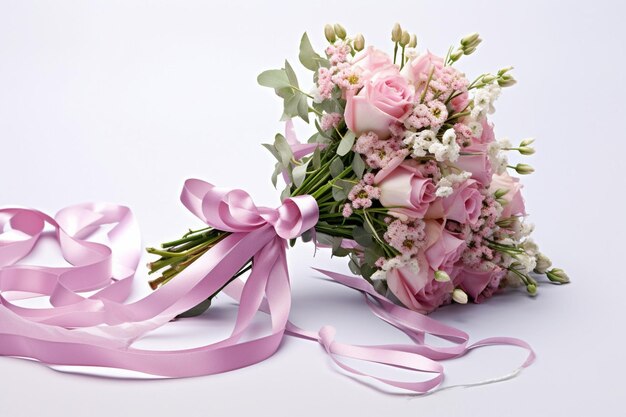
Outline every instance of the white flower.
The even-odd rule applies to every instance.
[[[320,95],[319,90],[320,89],[316,86],[314,86],[310,91],[310,95],[313,96],[313,102],[318,103],[320,103],[324,101],[324,98]]]
[[[546,273],[548,269],[552,266],[552,262],[551,261],[548,257],[541,253],[536,254],[536,265],[534,271],[538,273],[542,274]]]
[[[474,121],[468,123],[469,128],[472,132],[472,136],[476,138],[480,138],[482,135],[483,131],[483,127],[481,123]]]
[[[381,280],[385,280],[386,278],[387,272],[382,270],[377,270],[371,275],[370,279],[373,281]]]
[[[524,250],[530,255],[535,256],[539,253],[539,249],[537,244],[531,239],[526,239],[521,245]]]
[[[405,57],[406,57],[410,60],[418,56],[418,52],[416,48],[409,47],[405,49]]]
[[[444,198],[449,196],[453,194],[453,188],[449,186],[439,186],[436,191],[435,196]]]
[[[522,237],[526,237],[530,235],[534,230],[534,224],[526,222],[523,222],[521,226],[520,234]]]
[[[520,264],[524,271],[527,273],[531,272],[535,267],[536,265],[536,261],[535,257],[525,253],[520,254],[516,255],[517,260]]]

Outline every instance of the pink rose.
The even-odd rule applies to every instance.
[[[391,59],[386,53],[371,46],[369,46],[364,50],[356,54],[352,60],[351,63],[353,67],[357,67],[360,71],[361,80],[371,80],[376,74],[380,74],[386,71],[395,69]]]
[[[453,194],[447,197],[442,200],[444,214],[447,219],[453,220],[463,224],[467,224],[474,225],[478,221],[482,207],[483,197],[478,188],[478,182],[474,180],[470,179],[460,184],[454,191]]]
[[[490,193],[494,193],[500,189],[510,190],[505,195],[501,197],[503,199],[508,203],[504,205],[501,217],[504,218],[510,217],[514,215],[526,215],[524,201],[521,192],[522,187],[519,178],[513,177],[508,174],[508,172],[504,172],[502,175],[494,175],[489,189]]]
[[[487,153],[488,144],[473,144],[469,147],[463,149],[464,152],[469,153],[469,155],[460,155],[456,163],[455,163],[457,167],[472,174],[472,178],[486,186],[490,184],[493,176],[492,167]]]
[[[444,282],[439,282],[434,279],[434,271],[428,266],[428,262],[424,254],[421,252],[417,255],[419,271],[414,271],[411,267],[407,266],[390,270],[387,274],[387,284],[390,291],[403,305],[410,309],[424,314],[428,314],[440,306],[449,303],[451,299],[451,293],[455,287],[452,281]]]
[[[403,67],[402,74],[411,82],[417,86],[421,82],[425,82],[433,68],[440,69],[444,67],[444,63],[442,58],[427,51],[421,55],[416,57]]]
[[[416,166],[415,161],[405,161],[397,167],[380,182],[376,184],[380,191],[380,196],[379,201],[384,207],[391,208],[395,208],[391,211],[415,218],[423,218],[430,205],[436,198],[436,188],[433,182],[430,178],[424,178],[421,172]]]
[[[495,141],[495,136],[493,124],[489,123],[486,118],[483,118],[481,122],[483,128],[481,136],[478,138],[475,137],[471,140],[476,144],[488,144]]]
[[[346,99],[347,100],[344,117],[348,128],[358,135],[370,131],[376,133],[380,139],[387,139],[390,135],[390,124],[400,121],[411,111],[413,105],[414,89],[399,73],[395,66],[381,73],[377,73],[375,77],[365,81],[364,85],[358,94],[348,93]]]
[[[496,266],[496,269],[487,271],[481,271],[462,268],[458,274],[461,288],[468,294],[475,303],[479,303],[492,296],[495,291],[499,288],[500,280],[506,275],[506,271]]]
[[[431,220],[427,220],[425,230],[428,241],[425,255],[429,265],[434,270],[444,270],[450,274],[456,262],[458,261],[466,247],[465,240],[458,238],[444,228],[444,224]]]

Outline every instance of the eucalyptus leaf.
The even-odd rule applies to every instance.
[[[321,151],[319,146],[317,147],[316,147],[313,153],[312,160],[313,168],[318,171],[321,167]]]
[[[356,226],[353,231],[353,237],[356,242],[363,247],[368,248],[374,246],[374,242],[373,237],[371,232],[360,226]]]
[[[300,165],[295,166],[293,170],[292,169],[292,174],[294,185],[299,188],[302,184],[305,178],[307,170],[308,164],[310,163],[311,159],[308,160]]]
[[[361,269],[360,267],[355,260],[351,258],[348,264],[349,267],[352,273],[356,275],[360,275],[361,273]]]
[[[308,111],[309,107],[307,98],[304,94],[300,94],[297,109],[297,115],[301,118],[307,123],[309,123]]]
[[[344,165],[340,158],[335,158],[331,163],[329,169],[330,173],[333,178],[337,177],[344,169]]]
[[[363,160],[359,154],[355,152],[354,157],[352,163],[352,168],[356,176],[360,179],[362,179],[365,169],[365,164]]]
[[[348,194],[345,192],[343,188],[334,185],[332,188],[332,195],[334,200],[337,201],[343,201],[347,198]]]
[[[308,69],[312,71],[316,71],[321,65],[322,57],[314,51],[307,34],[306,31],[301,38],[299,55],[299,59],[303,66]]]
[[[343,156],[350,152],[354,144],[356,138],[355,134],[351,131],[348,131],[343,137],[337,149],[336,153],[341,156]]]
[[[272,155],[280,162],[281,160],[280,154],[279,153],[274,145],[270,144],[262,144],[262,146],[269,150]]]
[[[376,245],[371,245],[370,247],[366,247],[364,254],[364,265],[362,265],[362,270],[367,269],[363,267],[366,265],[373,266],[380,257],[384,257],[384,252],[380,246]]]
[[[287,60],[285,60],[285,72],[289,81],[291,86],[294,87],[299,88],[297,77],[293,69]]]
[[[283,190],[281,193],[280,198],[281,202],[285,201],[286,199],[290,197],[291,191],[291,189],[290,185],[287,185]]]
[[[198,316],[202,314],[210,307],[211,303],[211,298],[208,298],[203,301],[197,305],[186,311],[176,316],[176,318],[187,318],[194,317]]]
[[[333,241],[333,237],[329,235],[324,233],[316,232],[316,241],[321,245],[323,245],[332,247]]]
[[[275,167],[271,177],[271,180],[274,187],[275,189],[277,186],[277,181],[278,177],[281,173],[283,170],[282,164],[279,162],[278,161],[275,165]]]
[[[302,94],[298,92],[290,96],[284,100],[284,121],[298,116],[299,114],[299,107],[300,99],[302,96]]]
[[[288,167],[293,157],[293,154],[291,148],[283,135],[277,134],[275,138],[274,146],[280,156],[280,161],[284,167]]]
[[[260,85],[276,89],[281,89],[292,86],[288,78],[286,71],[283,69],[271,69],[263,72],[257,77],[257,81]]]

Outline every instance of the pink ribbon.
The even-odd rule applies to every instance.
[[[86,204],[65,208],[53,218],[39,211],[19,208],[0,209],[0,355],[33,358],[47,365],[101,366],[131,370],[164,377],[184,377],[221,373],[257,363],[276,353],[285,333],[319,342],[337,365],[348,373],[371,377],[385,384],[418,393],[431,391],[443,382],[444,368],[438,361],[458,357],[477,347],[498,344],[514,345],[527,349],[529,354],[522,367],[530,366],[535,355],[525,341],[509,338],[492,338],[468,345],[468,334],[422,315],[395,305],[380,295],[362,278],[321,271],[335,281],[362,292],[374,314],[407,334],[414,343],[403,345],[360,346],[335,342],[333,328],[325,325],[318,333],[302,330],[288,321],[291,302],[290,286],[286,260],[286,239],[295,239],[318,222],[318,207],[311,196],[290,197],[277,209],[256,206],[245,191],[222,189],[194,179],[186,181],[181,197],[183,204],[206,224],[231,233],[169,283],[138,301],[125,304],[140,256],[140,240],[138,228],[129,209],[121,206],[102,204]],[[132,347],[135,341],[201,302],[227,283],[251,258],[254,265],[246,282],[236,279],[224,290],[240,304],[232,335],[222,341],[191,349],[169,350],[149,350]],[[46,223],[52,226],[64,257],[72,266],[63,268],[17,265],[18,261],[30,253],[44,231]],[[412,382],[397,381],[365,374],[341,361],[344,357],[389,365],[431,375],[429,379]],[[269,313],[271,322],[271,333],[254,339],[241,341],[257,311]],[[50,308],[25,308],[11,301],[30,296],[48,296]],[[110,226],[107,245],[88,240],[102,226]],[[425,333],[454,342],[453,346],[441,347],[425,344]],[[87,291],[96,291],[88,297],[80,294]]]

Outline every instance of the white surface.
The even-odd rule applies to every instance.
[[[478,30],[486,40],[477,53],[458,64],[471,76],[513,64],[519,85],[503,93],[495,118],[497,135],[517,139],[536,135],[538,154],[530,159],[538,172],[526,180],[525,194],[541,247],[572,276],[573,284],[563,287],[543,285],[536,300],[519,293],[507,293],[479,306],[444,308],[432,316],[468,331],[474,338],[508,335],[530,341],[538,354],[537,363],[513,381],[466,390],[458,389],[408,401],[406,397],[382,395],[334,371],[319,345],[289,338],[276,356],[259,365],[227,374],[182,380],[148,381],[113,380],[59,373],[32,362],[0,357],[0,414],[4,416],[141,415],[320,415],[499,415],[623,415],[619,392],[625,370],[622,352],[624,344],[623,281],[624,191],[624,41],[623,6],[617,2],[551,3],[540,1],[492,2],[359,1],[277,2],[268,3],[167,1],[75,1],[41,2],[1,0],[0,5],[0,179],[2,186],[0,205],[33,206],[52,213],[70,203],[92,200],[121,202],[134,208],[148,244],[176,236],[195,221],[176,200],[183,180],[193,175],[221,185],[249,189],[258,203],[274,205],[279,198],[269,182],[273,158],[258,145],[279,131],[280,101],[268,90],[255,85],[258,72],[281,65],[285,56],[296,65],[299,36],[306,29],[318,50],[323,46],[321,27],[328,21],[341,21],[350,32],[363,31],[368,43],[389,48],[388,33],[396,19],[416,33],[421,45],[441,54],[464,34]],[[311,247],[302,245],[289,253],[294,290],[292,321],[309,329],[336,324],[339,341],[362,343],[402,342],[405,338],[370,315],[357,294],[321,280],[307,267],[313,263],[348,271],[342,260],[331,260],[322,252],[313,262]],[[524,356],[514,349],[492,348],[449,363],[449,383],[468,382],[508,373]],[[220,309],[199,321],[206,330],[181,343],[210,340],[217,317],[232,317],[232,310]]]

